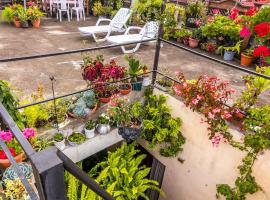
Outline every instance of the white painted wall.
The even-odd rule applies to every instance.
[[[162,188],[167,195],[166,198],[162,198],[160,199],[175,200],[214,200],[216,192],[216,184],[225,183],[233,185],[235,180],[238,175],[238,171],[237,166],[241,164],[241,159],[245,156],[245,152],[242,152],[234,148],[227,144],[220,144],[219,147],[213,147],[207,135],[207,125],[204,123],[200,123],[202,115],[191,111],[183,103],[171,96],[168,96],[168,104],[173,107],[172,114],[181,118],[183,122],[182,131],[183,134],[186,138],[186,143],[183,147],[184,151],[175,158],[166,158],[159,156],[158,150],[152,151],[150,152],[166,166],[165,176],[164,178]],[[252,195],[248,195],[248,200],[270,200],[270,152],[268,151],[261,155],[260,155],[255,163],[253,171],[257,181],[263,190]],[[241,134],[235,130],[231,130],[231,132],[237,141],[241,138]],[[176,159],[180,158],[185,160],[183,164]],[[163,92],[154,91],[158,94]]]

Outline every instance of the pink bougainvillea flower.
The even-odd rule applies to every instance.
[[[222,117],[226,119],[228,119],[232,117],[232,116],[230,112],[225,110]]]
[[[223,135],[221,134],[217,134],[211,139],[213,146],[216,146],[217,147],[222,139],[223,139]]]
[[[213,110],[213,113],[219,113],[221,110],[222,109],[216,108]]]
[[[250,37],[251,36],[251,32],[250,31],[247,27],[243,27],[241,31],[240,32],[240,37],[245,38],[246,37]]]
[[[270,27],[269,23],[265,22],[261,22],[263,23],[257,24],[254,28],[254,30],[257,36],[262,37],[263,37],[268,35],[270,31]]]
[[[214,119],[215,116],[216,115],[210,112],[208,114],[208,118],[213,119]]]
[[[13,138],[12,132],[8,130],[9,131],[1,131],[0,133],[0,137],[3,141],[8,142],[10,142]]]
[[[259,46],[255,48],[253,54],[254,57],[262,57],[260,56],[264,57],[268,57],[269,55],[269,48],[266,46]]]
[[[34,137],[36,135],[36,131],[32,128],[26,128],[23,130],[23,134],[26,139],[28,139]]]
[[[229,18],[233,20],[237,18],[239,14],[239,10],[236,8],[232,8],[230,14]]]

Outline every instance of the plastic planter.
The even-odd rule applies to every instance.
[[[95,135],[95,129],[94,128],[90,130],[89,130],[85,128],[84,127],[84,132],[87,138],[89,139],[94,137]]]
[[[126,127],[119,126],[118,129],[118,134],[122,136],[125,140],[129,141],[136,140],[140,135],[142,128],[142,126],[138,128]]]
[[[241,55],[241,64],[242,66],[246,66],[246,67],[250,66],[253,61],[253,56],[248,56],[243,53]]]
[[[236,53],[237,52],[227,51],[225,50],[223,59],[226,61],[232,61]]]

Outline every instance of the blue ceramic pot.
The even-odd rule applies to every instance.
[[[224,54],[224,60],[227,61],[232,61],[236,53],[236,52],[229,51],[225,51]]]

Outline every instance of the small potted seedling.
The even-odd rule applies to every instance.
[[[123,95],[126,95],[130,93],[132,88],[132,85],[130,83],[126,82],[125,83],[121,83],[119,86],[120,93]]]
[[[93,120],[89,120],[85,125],[84,131],[87,138],[89,139],[94,137],[95,135],[95,122]]]
[[[254,57],[253,56],[254,49],[252,48],[247,49],[244,53],[243,51],[241,54],[241,64],[242,66],[246,66],[246,67],[250,66],[253,61]]]
[[[226,61],[232,61],[236,53],[240,54],[238,53],[240,53],[241,43],[243,41],[238,41],[235,46],[227,46],[229,47],[221,46],[219,47],[218,50],[222,54],[224,50],[224,54],[223,59]]]
[[[59,148],[61,150],[63,150],[65,147],[65,138],[63,134],[61,133],[55,133],[53,138],[55,146]]]
[[[69,144],[72,146],[76,146],[82,143],[86,140],[86,136],[83,134],[78,132],[74,132],[70,135],[69,135],[67,139]]]
[[[102,134],[106,134],[109,133],[110,129],[111,129],[110,122],[110,118],[107,114],[103,113],[98,117],[97,124],[96,128],[98,132],[98,133]]]

